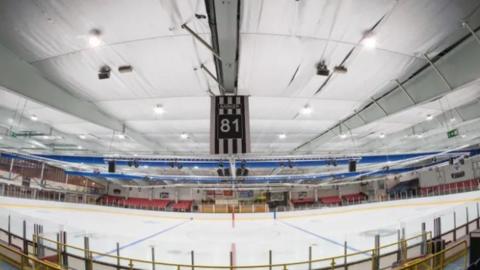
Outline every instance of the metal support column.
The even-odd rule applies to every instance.
[[[40,178],[40,182],[42,186],[45,185],[44,174],[45,167],[45,163],[42,163]]]
[[[424,54],[424,58],[427,60],[430,65],[441,79],[448,88],[448,89],[452,91],[453,89],[453,88],[446,79],[445,77],[435,65],[430,59],[427,55],[428,54]]]
[[[9,174],[8,179],[11,180],[12,180],[12,173],[14,164],[14,160],[12,157],[10,164],[9,170]]]
[[[480,46],[480,38],[473,30],[467,22],[462,22],[462,26],[467,29],[477,42]]]

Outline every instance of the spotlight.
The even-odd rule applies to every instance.
[[[347,73],[348,69],[343,65],[338,65],[340,66],[336,66],[334,67],[334,71],[335,73],[339,73],[343,74]]]
[[[184,140],[189,138],[189,135],[187,133],[183,132],[180,136],[181,139],[185,139]]]
[[[317,64],[317,75],[324,76],[329,76],[330,72],[327,66],[326,65],[324,60],[323,60]]]
[[[79,150],[83,149],[83,147],[79,145],[80,146],[77,146],[78,151]]]
[[[363,46],[369,49],[373,49],[376,48],[376,43],[377,41],[374,33],[370,31],[364,35],[364,36],[361,42]]]
[[[37,121],[38,119],[39,118],[35,115],[31,115],[30,119],[33,121]]]
[[[311,114],[313,110],[310,106],[310,104],[309,106],[308,104],[304,106],[300,111],[301,114],[305,115],[309,115]]]
[[[433,119],[433,115],[429,114],[426,116],[426,120],[429,121]]]
[[[346,133],[342,133],[338,136],[342,139],[343,139],[347,138],[347,134]]]
[[[100,45],[101,45],[102,42],[100,38],[101,31],[97,29],[93,29],[90,31],[90,35],[88,41],[91,48],[96,47]]]
[[[278,138],[283,140],[284,139],[287,137],[285,133],[282,133],[278,135]]]
[[[162,105],[158,104],[153,108],[154,113],[160,115],[164,113],[165,111]]]
[[[98,79],[101,80],[110,78],[111,68],[107,65],[105,65],[101,67],[98,73]]]
[[[196,12],[195,17],[198,19],[206,19],[207,18],[206,15],[202,14],[197,14]]]
[[[386,135],[385,134],[385,133],[380,133],[379,136],[379,138],[383,139],[383,137],[384,139]]]
[[[79,138],[83,140],[87,139],[86,138],[86,135],[82,135],[84,134],[80,135],[79,134]]]
[[[122,65],[124,66],[119,66],[118,69],[119,73],[129,73],[133,71],[133,67],[130,65]]]
[[[126,138],[125,134],[117,134],[117,138],[122,140]]]
[[[450,117],[450,122],[455,122],[456,120],[455,116],[454,118],[453,116],[451,119]]]

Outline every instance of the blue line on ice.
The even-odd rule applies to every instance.
[[[331,239],[325,237],[315,233],[307,230],[298,226],[288,223],[284,221],[280,221],[281,223],[290,227],[311,235],[314,236],[323,240],[339,246],[344,247],[344,244]],[[361,250],[359,250],[353,247],[347,245],[347,249],[351,250],[355,252],[361,252]]]
[[[172,226],[164,229],[160,231],[142,238],[136,240],[125,245],[119,247],[119,250],[121,250],[132,246],[140,243],[147,240],[155,237],[163,233],[167,232],[176,228],[192,220],[188,220],[183,222],[182,222]],[[117,251],[117,249],[113,249],[105,253],[106,254],[111,254]],[[93,258],[96,259],[98,259],[104,257],[102,256],[97,256]]]

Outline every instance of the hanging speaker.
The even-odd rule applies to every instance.
[[[349,163],[349,172],[356,172],[356,161],[354,160],[350,160]]]
[[[108,172],[111,173],[115,173],[115,161],[109,161],[108,164]]]
[[[449,164],[452,165],[454,164],[454,159],[455,158],[451,157],[449,159]]]

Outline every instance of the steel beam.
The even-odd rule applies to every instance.
[[[239,0],[212,0],[210,1],[206,1],[206,7],[208,12],[210,27],[212,34],[212,45],[214,52],[218,52],[219,58],[217,57],[215,62],[219,84],[224,87],[224,90],[220,88],[220,92],[223,94],[236,94],[237,90],[238,70],[239,28]]]
[[[117,119],[107,114],[91,102],[79,98],[73,95],[66,90],[56,85],[43,77],[37,69],[28,63],[16,56],[12,51],[0,44],[0,75],[0,85],[7,89],[7,90],[44,105],[100,126],[116,131],[122,131],[124,124]],[[131,129],[126,129],[125,134],[137,142],[153,150],[157,150],[160,148],[158,144],[149,140],[142,134]]]
[[[352,114],[321,133],[317,135],[293,149],[290,153],[295,153],[305,148],[314,149],[322,144],[327,142],[335,136],[335,130],[339,127],[340,123],[347,125],[351,130],[382,119],[396,113],[410,109],[421,104],[427,103],[459,89],[478,79],[480,72],[480,50],[477,45],[475,37],[469,34],[469,36],[459,42],[452,48],[450,48],[440,57],[434,62],[427,57],[425,57],[428,63],[419,69],[415,76],[408,78],[405,82],[395,81],[398,84],[373,101],[369,100],[366,105],[357,110]],[[356,120],[357,117],[363,120],[362,123]],[[451,68],[452,63],[456,64],[455,68]]]

